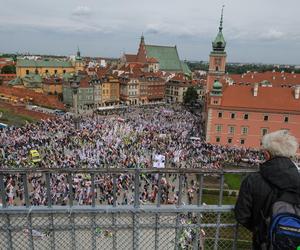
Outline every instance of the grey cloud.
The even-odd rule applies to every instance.
[[[0,51],[4,49],[14,51],[22,49],[29,51],[38,48],[48,51],[68,51],[68,44],[76,43],[79,39],[83,52],[85,45],[91,56],[93,52],[114,55],[123,49],[135,51],[139,41],[140,34],[144,31],[146,42],[158,44],[177,44],[182,58],[206,60],[211,49],[211,42],[217,34],[220,17],[221,5],[225,3],[223,35],[227,41],[228,60],[243,61],[251,60],[264,61],[276,60],[281,61],[299,62],[300,54],[298,49],[291,49],[299,46],[300,38],[298,11],[300,6],[300,0],[289,0],[289,4],[283,4],[279,1],[269,0],[253,0],[249,1],[233,0],[212,1],[206,0],[153,0],[149,1],[141,0],[65,0],[39,1],[33,0],[19,1],[6,1],[5,8],[0,8]],[[263,57],[261,51],[267,44],[271,44],[265,52]],[[25,38],[26,35],[27,44],[23,42]],[[277,51],[284,51],[280,55]],[[251,54],[246,52],[251,50]]]
[[[77,16],[87,16],[91,15],[92,11],[91,10],[88,6],[78,6],[72,11],[72,15]]]
[[[278,30],[274,29],[271,29],[261,35],[261,38],[267,40],[278,40],[285,39],[285,34],[282,32]]]

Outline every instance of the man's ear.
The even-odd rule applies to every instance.
[[[271,155],[269,151],[265,150],[264,151],[263,153],[266,160],[270,160],[271,159]]]

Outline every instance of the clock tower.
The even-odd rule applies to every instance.
[[[212,89],[215,80],[219,80],[225,73],[226,59],[227,55],[225,51],[226,43],[226,42],[222,33],[223,25],[223,11],[224,5],[222,8],[220,24],[219,29],[219,31],[215,39],[212,43],[212,50],[209,57],[209,68],[207,80],[206,93],[210,92]]]

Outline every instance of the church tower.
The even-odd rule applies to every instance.
[[[78,71],[84,71],[84,62],[83,62],[79,48],[78,47],[76,58],[75,56],[75,61],[74,65],[75,69],[75,72],[78,73]]]
[[[222,8],[220,24],[219,29],[219,31],[215,39],[212,43],[212,50],[209,57],[209,69],[208,73],[207,82],[206,93],[210,92],[212,89],[215,80],[219,80],[225,73],[226,59],[227,55],[225,51],[226,43],[226,42],[222,33],[223,25],[223,13],[224,5]]]
[[[137,55],[137,61],[142,63],[146,63],[147,61],[147,57],[146,53],[145,42],[144,35],[142,34],[139,47]]]

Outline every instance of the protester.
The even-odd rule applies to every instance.
[[[249,175],[243,181],[241,186],[235,208],[235,214],[237,221],[250,230],[253,234],[253,249],[257,250],[264,249],[269,249],[268,232],[268,224],[266,218],[270,217],[274,211],[272,205],[276,201],[287,202],[296,205],[300,205],[300,177],[298,168],[291,158],[294,157],[299,147],[298,143],[295,137],[291,135],[285,130],[281,130],[265,135],[262,140],[262,149],[267,161],[260,166],[260,171]]]
[[[208,144],[203,139],[203,129],[201,119],[180,107],[159,106],[161,107],[129,108],[126,112],[118,112],[107,117],[95,114],[80,120],[80,129],[76,130],[72,118],[66,116],[31,124],[27,124],[21,128],[13,127],[0,131],[0,140],[1,144],[0,163],[2,168],[25,168],[31,167],[54,168],[105,168],[109,167],[120,168],[148,168],[153,167],[155,158],[164,159],[163,167],[219,169],[224,162],[238,163],[243,158],[254,164],[261,160],[262,155],[256,151],[244,148],[230,147]],[[72,189],[74,196],[74,202],[80,205],[88,205],[92,203],[92,197],[95,193],[97,204],[114,204],[112,177],[105,175],[95,175],[95,190],[92,190],[90,176],[78,175],[73,177],[72,187],[70,187],[66,174],[51,174],[51,203],[55,205],[67,205],[69,201],[69,194]],[[30,202],[34,205],[47,205],[47,192],[45,179],[42,175],[29,176]],[[117,204],[131,204],[133,200],[133,176],[128,174],[117,175]],[[20,176],[9,176],[5,182],[9,204],[25,204],[23,181]],[[178,200],[178,179],[176,174],[162,178],[161,202],[167,204],[175,204]],[[140,198],[141,203],[151,203],[157,201],[158,189],[158,179],[150,175],[145,175],[142,179],[143,192]],[[184,186],[188,204],[196,198],[196,180],[191,184],[185,177]],[[32,149],[38,150],[42,159],[38,164],[32,163],[29,154]]]
[[[29,152],[32,148],[38,151],[42,158],[39,167],[48,168],[95,168],[108,166],[129,168],[134,167],[152,167],[155,154],[164,154],[167,167],[192,168],[220,168],[224,162],[230,163],[237,163],[244,159],[251,163],[255,164],[261,160],[261,155],[256,151],[244,148],[214,145],[204,142],[202,132],[201,119],[180,107],[175,108],[157,107],[155,108],[130,108],[125,112],[117,115],[105,116],[94,115],[81,120],[79,130],[75,130],[72,118],[64,117],[28,124],[19,128],[14,127],[0,131],[0,164],[2,168],[12,168],[31,167],[36,165],[30,160]],[[190,137],[199,138],[199,140],[191,140]]]

